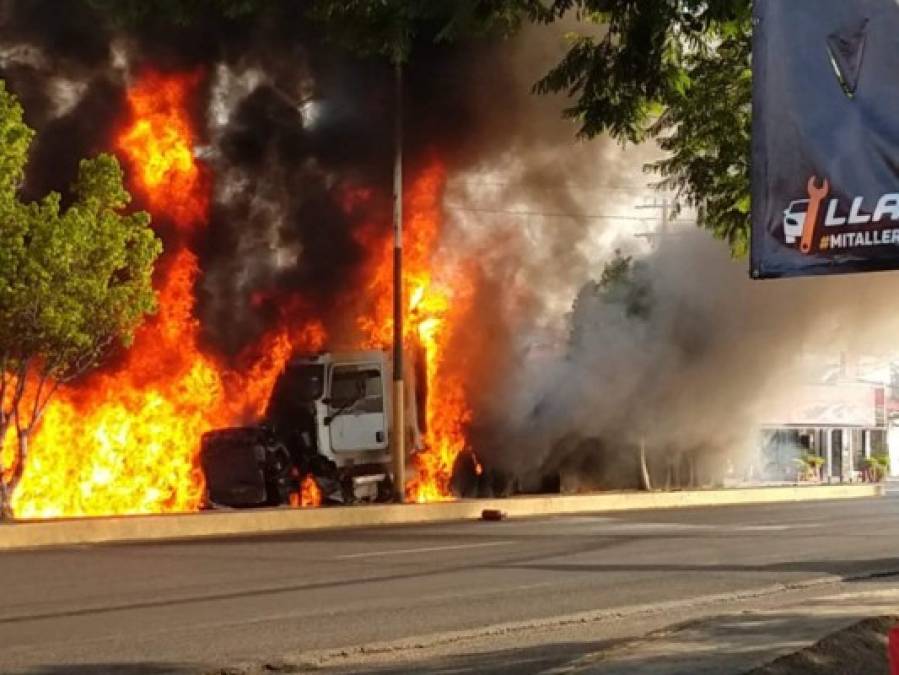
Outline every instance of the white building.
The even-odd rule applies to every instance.
[[[763,422],[763,450],[769,476],[780,471],[787,477],[791,470],[795,471],[795,459],[804,454],[814,454],[824,459],[822,479],[831,482],[860,480],[865,466],[865,460],[873,454],[887,452],[888,433],[884,385],[869,382],[837,380],[833,382],[805,385],[792,392],[789,403],[769,412]],[[899,443],[890,448],[891,457],[899,453]],[[891,433],[899,442],[899,425]],[[894,461],[892,471],[899,469],[899,461]]]

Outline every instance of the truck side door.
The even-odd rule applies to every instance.
[[[332,451],[339,452],[385,449],[388,445],[387,432],[387,418],[384,397],[383,373],[378,364],[344,364],[332,366],[331,373],[329,409],[331,445]]]

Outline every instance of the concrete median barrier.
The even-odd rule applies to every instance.
[[[884,495],[884,487],[877,485],[842,485],[838,486],[798,486],[664,492],[644,492],[525,496],[505,499],[462,500],[442,503],[403,505],[387,504],[311,509],[268,509],[177,514],[9,522],[0,526],[0,551],[41,547],[290,533],[314,530],[458,521],[480,519],[484,510],[497,510],[511,518],[669,508],[701,507],[877,497]]]

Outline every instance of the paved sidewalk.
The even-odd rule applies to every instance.
[[[868,588],[862,591],[848,591],[822,597],[797,605],[768,610],[729,614],[700,621],[604,652],[586,655],[561,672],[572,673],[586,672],[607,675],[655,675],[679,673],[697,675],[711,674],[742,673],[783,655],[797,651],[834,632],[871,617],[899,614],[899,583],[887,589]]]
[[[328,662],[307,662],[308,670],[297,670],[297,660],[284,667],[292,672],[322,672],[331,674],[372,673],[391,675],[412,672],[427,673],[486,674],[538,673],[542,675],[740,675],[809,646],[828,635],[868,618],[899,614],[899,579],[891,577],[860,582],[848,582],[823,586],[811,596],[778,605],[776,601],[766,603],[767,607],[737,610],[688,621],[657,630],[638,639],[607,638],[603,625],[575,626],[464,645],[456,644],[438,648],[385,650],[370,654],[358,654],[343,661],[338,657]],[[268,664],[268,672],[279,671],[276,664]]]

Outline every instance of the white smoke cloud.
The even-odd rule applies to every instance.
[[[598,438],[607,452],[604,462],[632,464],[634,448],[645,442],[651,457],[666,462],[669,456],[692,452],[714,465],[711,472],[721,476],[727,464],[750,458],[757,447],[759,426],[773,399],[785,405],[802,389],[815,367],[824,372],[827,361],[842,352],[891,354],[899,324],[899,315],[891,310],[896,273],[761,282],[749,280],[746,262],[733,260],[722,243],[699,231],[665,238],[657,250],[638,259],[635,275],[646,290],[648,313],[635,315],[627,311],[627,302],[609,302],[604,295],[584,294],[574,316],[579,338],[562,356],[525,362],[515,406],[510,407],[507,421],[522,452],[514,458],[518,465],[539,466],[555,453],[571,450],[562,439]],[[810,361],[809,354],[826,355]]]

